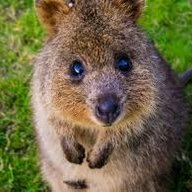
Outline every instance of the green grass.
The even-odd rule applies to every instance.
[[[34,10],[32,0],[25,1],[23,0],[8,0],[6,1],[0,0],[0,192],[28,192],[47,191],[41,180],[36,152],[37,147],[35,141],[35,136],[32,124],[32,117],[30,107],[30,100],[29,87],[31,76],[32,61],[34,56],[41,47],[44,34],[37,20]],[[189,0],[148,0],[148,5],[144,16],[140,22],[143,27],[167,60],[168,60],[176,71],[181,72],[192,66],[192,2]],[[175,183],[173,191],[178,192],[185,192],[192,191],[192,122],[190,122],[187,134],[183,143],[183,150],[181,155],[175,163],[174,172],[176,174]],[[185,90],[191,107],[192,105],[192,86],[190,86]]]

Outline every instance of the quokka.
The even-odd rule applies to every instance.
[[[77,191],[92,192],[164,192],[169,190],[166,185],[173,160],[180,146],[181,137],[187,120],[187,109],[183,91],[185,85],[192,75],[192,71],[189,71],[182,76],[178,76],[169,66],[138,26],[137,21],[143,11],[145,4],[145,0],[65,0],[36,0],[35,4],[39,18],[46,27],[49,35],[43,49],[39,54],[36,59],[32,84],[32,100],[43,175],[54,192],[73,192]]]

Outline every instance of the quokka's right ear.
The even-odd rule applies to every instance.
[[[70,3],[69,5],[68,1],[60,0],[35,0],[35,6],[37,11],[38,17],[39,15],[40,20],[48,29],[49,33],[54,33],[52,32],[56,31],[56,27],[62,19],[63,17],[64,19],[65,14],[68,14],[70,10]]]

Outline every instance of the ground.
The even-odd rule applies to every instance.
[[[47,191],[47,187],[43,183],[40,176],[37,152],[37,146],[35,142],[35,136],[32,124],[32,119],[30,101],[30,93],[29,89],[32,72],[32,65],[34,57],[42,45],[45,34],[36,17],[33,2],[32,0],[8,0],[6,1],[0,0],[0,192],[36,192]],[[148,0],[145,15],[140,21],[142,28],[147,31],[148,35],[154,42],[164,56],[169,62],[174,70],[181,73],[192,66],[192,0]],[[175,183],[173,187],[173,192],[188,192],[192,191],[192,120],[189,124],[187,133],[183,142],[183,149],[181,154],[176,161],[173,170],[175,177]],[[186,95],[192,109],[192,85],[186,89]],[[192,119],[192,113],[189,118]]]

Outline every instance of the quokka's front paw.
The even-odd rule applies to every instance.
[[[112,146],[106,144],[106,145],[103,146],[103,148],[99,148],[95,150],[93,149],[89,152],[87,156],[87,160],[88,164],[91,169],[97,169],[95,168],[99,169],[105,166],[108,162],[109,157],[111,154],[113,150]]]
[[[83,146],[76,142],[71,142],[71,144],[68,140],[66,143],[65,139],[63,139],[61,145],[62,143],[62,147],[66,158],[70,163],[78,164],[82,164],[85,157],[85,150]]]

